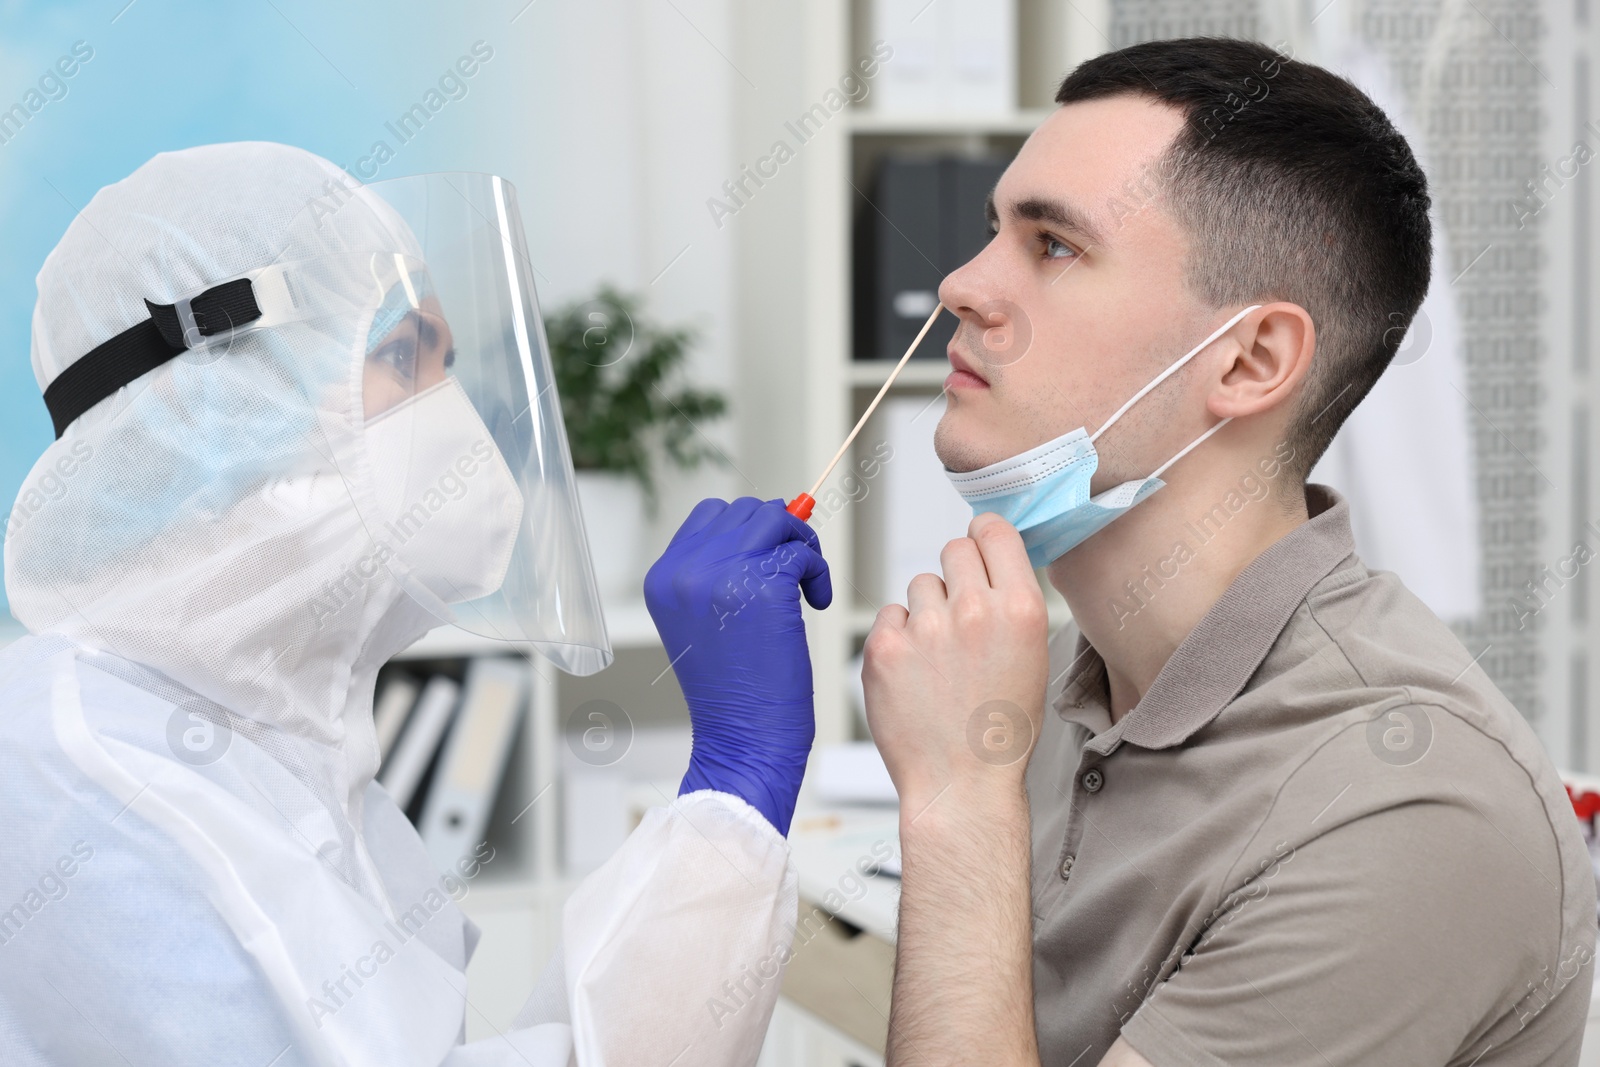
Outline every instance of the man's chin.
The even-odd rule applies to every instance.
[[[987,437],[982,428],[973,426],[971,418],[964,418],[954,410],[948,408],[934,431],[934,453],[949,473],[964,473],[976,470],[997,460],[984,458],[993,449],[983,444]]]

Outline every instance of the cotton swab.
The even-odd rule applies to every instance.
[[[893,383],[899,375],[930,329],[943,308],[942,302],[936,305],[929,317],[857,423],[809,491],[802,493],[787,505],[787,511],[804,521],[809,521],[816,503],[815,495],[844,455]]]

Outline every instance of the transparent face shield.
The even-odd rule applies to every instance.
[[[577,675],[594,674],[612,661],[578,501],[574,473],[513,187],[491,175],[451,173],[384,180],[314,202],[291,224],[289,241],[279,261],[251,275],[261,317],[234,334],[265,328],[315,329],[349,358],[311,390],[326,439],[381,562],[440,620],[492,639],[530,643],[559,668]]]

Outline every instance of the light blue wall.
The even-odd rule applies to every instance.
[[[501,173],[520,188],[544,301],[573,294],[608,275],[627,285],[636,280],[603,253],[631,223],[627,203],[612,203],[607,222],[578,241],[571,220],[574,196],[612,197],[606,178],[633,170],[629,147],[605,116],[628,110],[614,98],[617,81],[606,68],[608,16],[548,1],[426,3],[402,0],[252,0],[240,4],[183,0],[98,0],[94,3],[0,0],[0,110],[30,102],[40,109],[0,147],[0,510],[8,510],[28,470],[51,438],[50,424],[28,361],[35,272],[76,213],[100,187],[125,176],[157,152],[225,140],[276,140],[308,148],[368,179],[439,170],[474,170]],[[433,98],[444,102],[420,133],[403,145],[386,126],[427,94],[478,40],[494,54],[474,75]],[[71,77],[30,99],[27,95],[79,41],[93,56]],[[372,155],[381,140],[394,156],[379,168]],[[560,213],[535,206],[562,200]]]

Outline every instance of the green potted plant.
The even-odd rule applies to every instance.
[[[565,304],[544,320],[597,577],[603,597],[637,598],[642,575],[640,540],[646,514],[654,514],[658,503],[657,462],[664,458],[679,469],[692,469],[705,460],[727,462],[703,434],[703,427],[726,414],[727,400],[715,391],[692,388],[681,381],[684,362],[698,337],[690,328],[660,326],[642,316],[640,299],[604,285],[594,298]]]

